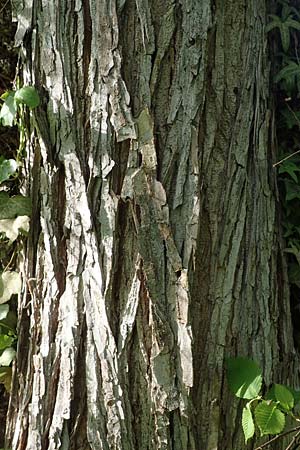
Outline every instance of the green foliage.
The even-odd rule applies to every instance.
[[[290,34],[292,29],[300,30],[300,23],[299,21],[300,17],[298,11],[293,7],[282,1],[282,6],[281,15],[279,16],[271,14],[270,17],[273,20],[266,26],[266,31],[269,32],[274,29],[278,29],[280,33],[281,40],[281,44],[284,52],[286,53],[290,46]]]
[[[242,418],[242,426],[245,438],[245,443],[254,436],[255,431],[255,427],[251,409],[250,407],[250,403],[249,401],[243,409]]]
[[[17,104],[22,103],[26,105],[30,108],[34,108],[38,106],[40,102],[39,96],[34,87],[30,86],[28,86],[20,89],[16,91],[15,96],[16,105]]]
[[[229,385],[234,394],[238,397],[246,399],[252,399],[256,397],[259,393],[261,388],[262,382],[262,375],[261,371],[259,367],[254,361],[244,358],[228,358],[226,362],[227,372],[227,376]]]
[[[0,220],[5,219],[12,219],[18,216],[30,216],[31,212],[31,201],[29,197],[21,196],[23,195],[18,195],[10,197],[6,192],[0,191]]]
[[[14,91],[9,91],[3,94],[1,97],[3,103],[0,112],[0,123],[4,126],[18,126],[20,143],[16,155],[16,159],[7,159],[3,156],[0,157],[0,240],[1,258],[7,261],[7,255],[11,254],[11,249],[12,245],[18,252],[18,245],[15,244],[21,234],[26,235],[29,230],[29,218],[31,214],[31,199],[22,195],[9,195],[9,183],[18,176],[18,170],[21,165],[21,158],[23,153],[26,134],[27,130],[25,122],[25,108],[31,109],[37,107],[40,101],[38,94],[33,86],[27,86]],[[11,263],[10,259],[3,267],[3,261],[0,260],[0,280],[0,383],[3,383],[6,389],[10,389],[12,371],[10,366],[15,356],[16,352],[14,347],[17,339],[16,330],[17,317],[13,309],[9,306],[8,302],[16,295],[20,293],[22,284],[20,274],[16,271],[7,269]],[[12,253],[12,259],[15,253]]]
[[[287,93],[291,95],[294,90],[300,91],[300,63],[290,60],[289,60],[285,66],[281,69],[275,77],[274,81],[278,83],[281,82],[283,88]]]
[[[17,162],[13,159],[6,160],[4,157],[0,156],[0,184],[7,180],[9,180],[10,177],[15,174],[18,166]]]
[[[278,434],[282,432],[284,428],[285,424],[285,416],[283,412],[278,408],[278,403],[270,401],[266,401],[262,400],[256,407],[254,413],[256,422],[261,434],[261,436],[271,434]]]
[[[300,194],[300,85],[300,64],[298,50],[300,39],[300,9],[293,6],[297,3],[290,0],[280,0],[278,4],[276,13],[270,16],[270,22],[267,26],[267,32],[276,33],[279,38],[279,44],[284,52],[278,52],[276,56],[276,72],[273,77],[274,85],[273,90],[277,92],[277,110],[276,133],[280,151],[279,161],[275,165],[278,169],[278,174],[280,198],[283,212],[282,217],[282,222],[286,244],[284,249],[287,259],[291,298],[292,319],[295,328],[299,330],[300,316]],[[295,345],[299,347],[298,343],[295,337]]]
[[[17,106],[15,102],[14,95],[16,95],[12,92],[2,94],[1,98],[2,98],[4,102],[1,109],[0,114],[0,120],[2,121],[2,125],[5,126],[12,126],[15,120],[17,112]]]
[[[299,392],[280,384],[274,384],[263,399],[261,392],[262,388],[262,373],[258,365],[253,360],[239,357],[237,358],[229,358],[227,361],[227,380],[230,388],[237,397],[249,400],[243,409],[242,418],[242,426],[246,443],[254,436],[255,430],[259,431],[260,436],[269,435],[277,435],[283,432],[287,415],[298,421],[299,419],[295,414],[294,408],[299,403],[300,397]]]

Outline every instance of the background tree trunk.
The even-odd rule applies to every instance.
[[[293,384],[297,378],[285,267],[278,232],[272,129],[273,113],[268,108],[269,74],[264,27],[266,20],[266,0],[150,0],[28,0],[14,3],[18,29],[15,37],[23,55],[24,83],[35,84],[43,100],[34,118],[38,137],[28,144],[29,187],[33,202],[33,213],[24,266],[24,290],[19,303],[19,342],[7,428],[7,446],[14,450],[33,449],[211,450],[244,448],[239,411],[224,379],[225,355],[250,355],[263,365],[266,382],[283,380]]]

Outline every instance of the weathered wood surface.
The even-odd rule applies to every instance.
[[[276,207],[276,190],[270,134],[272,112],[268,110],[268,65],[265,33],[266,7],[264,0],[224,0],[212,1],[106,0],[14,1],[18,29],[16,39],[24,58],[24,82],[35,84],[43,99],[35,117],[38,139],[28,146],[28,165],[31,176],[30,188],[34,206],[31,231],[24,268],[24,291],[19,303],[20,335],[6,440],[12,450],[101,449],[144,450],[196,450],[237,449],[244,445],[236,402],[228,392],[224,376],[225,355],[250,355],[262,362],[267,380],[294,379],[295,352],[293,348],[285,269],[279,241]]]

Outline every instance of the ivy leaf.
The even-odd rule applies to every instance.
[[[2,353],[0,357],[0,366],[9,366],[15,357],[16,353],[15,349],[11,347],[7,348],[6,348]]]
[[[261,370],[257,364],[252,360],[245,358],[237,357],[239,358],[228,358],[226,362],[227,368],[227,378],[230,388],[236,396],[241,398],[248,399],[252,399],[257,397],[260,391],[262,384],[262,375]]]
[[[15,99],[17,103],[21,103],[25,104],[30,108],[34,108],[38,106],[40,102],[40,99],[38,94],[36,90],[33,86],[26,86],[16,91],[15,95]]]
[[[22,284],[21,277],[19,273],[14,271],[7,271],[3,273],[2,273],[1,277],[3,282],[4,288],[3,294],[0,298],[0,305],[7,302],[11,297],[14,294],[18,294],[21,290]]]
[[[4,102],[1,108],[0,115],[0,121],[1,119],[3,125],[6,126],[12,126],[16,116],[16,106],[14,98],[14,92],[10,92],[4,97]]]
[[[0,220],[0,232],[5,233],[6,237],[12,242],[14,242],[17,238],[19,234],[23,232],[26,235],[29,231],[29,226],[30,218],[27,216],[18,216],[17,218],[13,219],[4,219]]]
[[[5,192],[0,191],[0,219],[12,219],[18,216],[31,216],[31,201],[29,197],[21,196],[23,195],[18,195],[11,197]]]
[[[9,306],[6,304],[1,304],[0,307],[0,320],[2,320],[6,318],[8,314],[9,310]],[[3,284],[2,278],[1,276],[0,279]]]
[[[0,164],[0,183],[1,183],[9,179],[11,175],[12,175],[16,172],[17,168],[17,163],[14,159],[11,159],[7,160],[3,160]]]
[[[249,403],[243,408],[242,419],[242,426],[245,438],[245,442],[247,445],[247,441],[253,437],[255,429],[253,418]]]
[[[256,423],[260,431],[261,435],[273,434],[277,434],[281,433],[285,425],[285,415],[279,410],[274,402],[270,401],[263,401],[258,404],[255,410],[254,414],[255,414]]]
[[[15,339],[14,338],[14,337],[6,335],[7,334],[0,334],[0,350],[11,347]]]

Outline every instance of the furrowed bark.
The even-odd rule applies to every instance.
[[[270,136],[272,113],[268,108],[268,67],[265,32],[266,8],[264,0],[176,1],[120,0],[32,1],[14,2],[18,27],[16,38],[24,58],[24,82],[35,84],[43,100],[34,117],[37,139],[28,144],[27,164],[31,174],[29,187],[33,201],[33,214],[24,267],[24,290],[19,303],[19,342],[7,429],[7,446],[14,450],[33,449],[209,450],[243,448],[238,406],[228,392],[223,374],[226,355],[251,355],[263,364],[266,381],[297,382],[285,268],[280,245],[276,209],[276,187]]]

